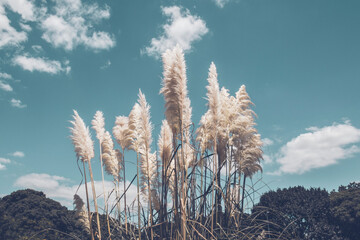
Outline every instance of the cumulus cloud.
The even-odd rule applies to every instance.
[[[22,152],[20,151],[15,151],[15,152],[10,154],[11,156],[16,157],[22,158],[26,155]]]
[[[67,50],[71,50],[79,45],[83,45],[91,49],[98,50],[102,50],[111,48],[116,45],[113,36],[106,32],[94,30],[94,25],[110,17],[110,10],[108,6],[101,8],[97,3],[82,3],[81,0],[56,0],[55,2],[54,13],[46,16],[41,22],[41,27],[44,32],[42,36],[43,39],[56,47],[61,47]]]
[[[151,39],[150,46],[147,47],[141,52],[146,54],[157,58],[167,49],[172,48],[178,43],[185,51],[191,50],[191,44],[196,41],[201,40],[204,35],[208,32],[205,21],[196,15],[192,15],[188,9],[182,9],[178,6],[173,6],[171,7],[162,7],[162,12],[168,19],[167,23],[162,26],[163,32],[159,37]]]
[[[10,100],[11,106],[18,108],[24,108],[28,105],[23,104],[21,100],[15,99],[13,98]]]
[[[29,38],[27,36],[32,29],[28,22],[34,22],[42,31],[42,38],[55,47],[61,47],[67,50],[71,50],[79,45],[82,45],[90,49],[97,50],[109,49],[115,45],[114,37],[109,33],[102,31],[97,31],[95,27],[103,20],[110,18],[110,8],[106,5],[102,8],[96,3],[84,3],[80,0],[55,0],[50,4],[44,1],[40,3],[37,7],[32,0],[0,0],[0,49],[9,46],[18,46]],[[6,13],[5,8],[20,15],[20,21],[18,22],[20,29],[18,30],[12,26],[9,17]]]
[[[226,5],[225,4],[229,2],[231,0],[213,0],[218,7],[222,8]]]
[[[324,167],[338,163],[340,160],[352,157],[356,153],[360,153],[360,148],[356,144],[360,142],[360,129],[353,127],[349,121],[342,124],[334,123],[333,125],[320,128],[316,127],[311,127],[306,129],[308,132],[301,134],[284,145],[281,149],[276,162],[280,164],[280,168],[276,171],[269,174],[279,175],[284,173],[293,174],[302,174],[311,170]]]
[[[15,181],[14,186],[20,188],[29,188],[44,192],[47,196],[56,200],[63,204],[65,206],[72,208],[73,196],[76,192],[78,190],[77,194],[82,197],[85,202],[86,196],[85,189],[83,183],[79,188],[79,184],[71,184],[70,180],[60,176],[45,174],[32,173],[20,177]],[[136,199],[137,189],[135,185],[131,185],[128,190],[126,195],[127,199],[127,204],[131,205]],[[101,205],[104,203],[103,198],[103,190],[102,181],[95,181],[95,186],[96,192],[98,196],[98,204],[100,205],[100,209],[102,209]],[[105,181],[105,190],[108,195],[112,191],[114,187],[113,182],[109,181]],[[92,183],[88,182],[89,195],[90,201],[93,199],[92,194],[91,188],[91,184]],[[110,197],[109,204],[110,202],[110,207],[115,201],[115,192]],[[123,192],[123,189],[120,187],[120,196]],[[131,183],[127,181],[126,184],[127,186]],[[134,207],[134,211],[137,209]]]
[[[31,72],[35,71],[44,72],[52,74],[56,74],[60,72],[64,72],[68,73],[70,71],[69,66],[67,66],[68,62],[65,62],[65,64],[61,64],[59,61],[53,60],[49,60],[45,58],[37,57],[32,57],[25,55],[21,55],[23,56],[17,56],[13,59],[13,63],[21,67],[25,70],[27,70]]]

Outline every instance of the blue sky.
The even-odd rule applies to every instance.
[[[255,105],[254,110],[258,114],[257,128],[264,141],[264,173],[255,177],[260,177],[272,188],[301,185],[325,188],[331,190],[354,181],[359,181],[360,155],[360,93],[360,33],[358,27],[360,23],[360,2],[354,1],[225,0],[145,1],[120,1],[0,0],[0,194],[4,195],[18,189],[29,187],[44,191],[49,196],[69,206],[73,194],[81,180],[69,131],[72,110],[76,109],[88,126],[97,109],[103,111],[106,121],[106,129],[111,131],[116,116],[129,114],[140,87],[151,106],[152,121],[155,127],[153,136],[157,136],[164,116],[164,101],[159,92],[162,74],[161,52],[178,43],[184,48],[187,67],[188,87],[193,109],[193,121],[196,125],[206,110],[205,90],[208,69],[212,60],[216,64],[220,86],[225,86],[233,95],[243,83]],[[127,180],[131,180],[135,172],[133,154],[127,155]],[[98,151],[93,161],[95,179],[101,180]]]

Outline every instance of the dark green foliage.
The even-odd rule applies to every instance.
[[[86,239],[87,235],[81,228],[75,227],[75,221],[73,212],[69,211],[57,202],[53,200],[46,198],[44,193],[28,189],[26,190],[21,190],[4,197],[0,201],[0,239],[28,239],[37,233],[39,234],[31,239],[72,239],[71,235],[76,236],[81,239]],[[40,232],[46,229],[50,229],[41,233]],[[62,232],[67,233],[68,235],[61,233]]]
[[[334,221],[342,230],[345,236],[349,237],[351,239],[360,239],[360,183],[351,183],[347,186],[340,186],[338,192],[334,191],[330,193],[331,211],[334,217]]]
[[[338,228],[331,223],[330,200],[328,192],[317,188],[306,189],[299,186],[275,191],[271,191],[261,196],[260,201],[253,209],[253,215],[257,215],[264,220],[271,222],[268,227],[274,232],[281,233],[289,238],[296,239],[322,239],[326,240],[331,239],[343,239],[340,235]]]

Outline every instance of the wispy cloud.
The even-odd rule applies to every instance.
[[[11,75],[6,73],[1,73],[0,71],[0,79],[12,79],[12,76]]]
[[[111,66],[111,62],[109,59],[104,65],[99,68],[103,70]]]
[[[5,170],[6,169],[6,165],[4,164],[8,164],[12,161],[10,159],[4,158],[0,158],[0,170]]]
[[[11,23],[9,19],[6,15],[4,4],[4,3],[0,2],[0,49],[1,49],[8,46],[16,46],[23,42],[27,40],[27,36],[26,32],[22,31],[18,31],[13,27],[9,24]]]
[[[264,147],[270,146],[274,144],[274,141],[268,138],[264,138],[263,140],[262,138],[263,146]]]
[[[20,151],[16,151],[10,154],[10,155],[14,157],[17,157],[22,158],[26,155],[22,152]]]
[[[60,176],[45,174],[32,173],[20,177],[15,181],[14,186],[21,188],[29,188],[44,192],[48,197],[53,198],[59,201],[64,205],[68,207],[72,206],[73,196],[79,188],[78,193],[83,199],[86,199],[84,184],[80,186],[76,184],[72,185],[70,180]],[[137,191],[135,185],[131,185],[127,193],[127,201],[129,204],[136,199]],[[103,204],[103,196],[101,196],[103,193],[102,181],[95,181],[95,187],[97,195],[102,197],[98,197],[99,204]],[[105,190],[108,194],[114,188],[114,184],[110,181],[105,181]],[[110,198],[110,203],[114,203],[115,199],[114,193]],[[89,196],[92,200],[92,191],[89,191]],[[126,185],[131,184],[127,180]],[[89,187],[92,183],[88,183]],[[120,190],[120,194],[122,194],[122,190]]]
[[[22,19],[26,21],[34,21],[35,19],[35,7],[33,3],[33,1],[25,0],[2,0],[1,2],[12,10],[12,11],[17,13],[20,14]]]
[[[23,104],[21,101],[22,100],[15,99],[13,98],[10,100],[11,106],[18,108],[24,108],[28,105]]]
[[[0,81],[0,89],[4,90],[5,91],[9,92],[13,91],[13,88],[7,83],[1,80]]]
[[[21,55],[23,56],[17,56],[13,59],[13,63],[21,67],[25,70],[32,72],[35,71],[44,72],[52,74],[56,74],[60,72],[64,72],[68,73],[70,71],[66,65],[66,63],[62,65],[59,61],[46,59],[46,58],[35,57],[31,57],[26,55]]]
[[[222,8],[226,5],[225,4],[229,2],[231,0],[213,0],[218,7]]]
[[[146,54],[158,58],[166,49],[173,48],[177,43],[186,51],[191,50],[191,44],[196,41],[201,40],[204,35],[208,32],[205,21],[196,15],[192,15],[188,9],[182,9],[178,6],[173,6],[171,7],[162,7],[162,12],[168,19],[167,23],[162,26],[163,32],[159,37],[151,39],[150,46],[147,47],[141,52]]]
[[[360,142],[360,129],[353,127],[349,121],[342,124],[335,123],[330,126],[326,126],[321,128],[317,127],[311,127],[306,129],[308,132],[301,134],[287,143],[281,148],[276,161],[281,166],[278,170],[269,174],[279,175],[284,173],[293,174],[302,174],[316,168],[320,168],[335,164],[340,160],[352,157],[356,153],[360,153],[360,148],[356,144]]]

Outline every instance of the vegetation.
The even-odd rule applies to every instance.
[[[137,212],[137,226],[137,237],[141,240],[143,231],[149,239],[163,237],[180,239],[195,238],[228,238],[230,234],[237,235],[238,229],[245,217],[246,179],[251,178],[257,172],[262,170],[260,164],[262,158],[261,139],[255,128],[255,114],[251,109],[252,103],[243,84],[235,96],[231,96],[226,88],[219,88],[215,63],[211,63],[209,70],[207,91],[208,109],[201,119],[199,127],[196,131],[192,120],[192,110],[187,88],[186,65],[182,49],[178,45],[174,49],[166,51],[163,55],[163,79],[160,91],[165,101],[165,117],[158,142],[158,152],[152,152],[152,126],[149,105],[144,94],[139,90],[138,100],[128,116],[120,116],[116,118],[113,134],[121,149],[115,149],[111,134],[106,131],[102,112],[97,111],[91,124],[100,145],[100,164],[105,166],[105,171],[114,178],[118,222],[127,221],[129,216],[126,211],[129,207],[124,199],[124,211],[121,210],[120,182],[125,170],[125,151],[136,151],[137,176],[137,210],[132,207],[131,212]],[[93,238],[101,239],[102,235],[99,219],[97,200],[91,168],[91,160],[94,156],[93,142],[88,128],[75,110],[70,132],[77,158],[83,165],[82,175],[85,179],[86,200],[88,221],[82,220],[81,223],[92,222],[92,218],[86,177],[90,174],[95,215],[97,224],[96,229],[85,227]],[[81,207],[78,216],[86,217],[85,208]],[[263,229],[258,229],[250,237],[260,236]],[[109,204],[106,198],[110,193],[103,193],[105,205]],[[109,218],[109,206],[105,206],[105,215]],[[107,220],[107,233],[112,234]],[[141,205],[140,196],[145,202],[145,206]],[[122,190],[126,193],[125,183]],[[127,233],[127,224],[125,224],[125,233]]]
[[[324,190],[314,189],[307,190],[301,187],[280,190],[263,195],[251,214],[246,200],[250,200],[251,193],[257,192],[252,185],[248,190],[246,181],[262,169],[260,163],[262,158],[261,139],[255,127],[255,112],[251,109],[252,103],[243,84],[233,97],[225,87],[220,88],[215,63],[210,64],[207,89],[208,111],[202,116],[197,130],[192,121],[192,110],[187,88],[186,65],[182,49],[178,46],[163,53],[163,77],[160,91],[165,101],[165,115],[158,140],[157,153],[151,150],[153,141],[152,134],[153,126],[151,122],[150,107],[144,94],[139,90],[138,99],[128,116],[117,116],[112,132],[120,149],[115,149],[112,136],[106,131],[102,112],[97,111],[92,122],[100,148],[100,164],[105,166],[105,171],[113,177],[116,202],[110,204],[107,198],[111,193],[104,192],[106,222],[108,239],[127,236],[150,239],[196,239],[287,239],[291,238],[304,239],[337,239],[341,234],[341,228],[332,221],[351,221],[357,227],[358,212],[346,212],[347,217],[342,216],[349,203],[343,201],[347,193],[356,190],[346,188],[338,194],[332,193],[331,201],[328,193]],[[80,203],[76,209],[78,220],[88,232],[92,239],[100,239],[105,237],[99,218],[97,200],[91,168],[91,160],[94,156],[93,142],[88,128],[75,110],[71,132],[77,158],[83,165],[82,175],[85,179],[86,201],[87,211],[77,195],[75,202]],[[137,174],[133,178],[137,183],[137,198],[130,206],[126,204],[125,163],[125,155],[126,151],[134,151],[136,155]],[[90,212],[90,205],[87,182],[87,169],[91,181],[96,221],[95,229],[86,223],[93,222],[93,216]],[[120,236],[113,234],[109,221],[116,217]],[[138,227],[128,227],[128,222],[134,222]],[[116,207],[117,213],[111,216],[111,212]],[[119,206],[123,199],[124,210]],[[331,204],[336,207],[330,208]]]

